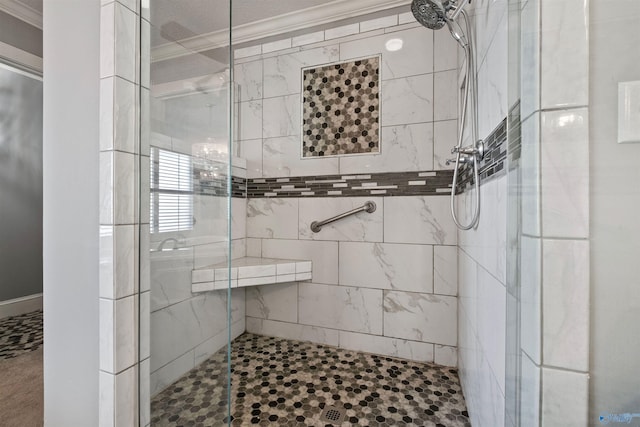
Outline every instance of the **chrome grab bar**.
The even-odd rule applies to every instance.
[[[310,228],[315,233],[319,232],[323,226],[336,221],[355,214],[364,211],[368,213],[372,213],[376,210],[376,206],[375,202],[371,201],[367,201],[364,205],[360,207],[338,215],[323,221],[316,221],[312,222]]]

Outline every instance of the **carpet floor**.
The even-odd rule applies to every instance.
[[[0,361],[0,416],[2,420],[0,424],[5,427],[43,427],[43,349],[38,350]]]
[[[43,427],[43,321],[42,310],[34,312],[6,318],[0,320],[0,427]]]

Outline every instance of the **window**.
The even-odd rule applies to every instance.
[[[150,201],[151,233],[159,233],[191,230],[193,226],[193,166],[191,156],[158,148],[152,147],[151,151],[150,180],[151,184]]]

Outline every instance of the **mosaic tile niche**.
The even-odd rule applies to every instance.
[[[303,69],[303,99],[302,118],[303,122],[302,157],[305,158],[380,153],[379,130],[380,105],[379,96],[379,56],[318,67]]]

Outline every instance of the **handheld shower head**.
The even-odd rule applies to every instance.
[[[413,0],[411,6],[411,10],[414,16],[419,23],[428,28],[434,30],[441,29],[447,22],[447,18],[446,13],[449,7],[450,0]]]

